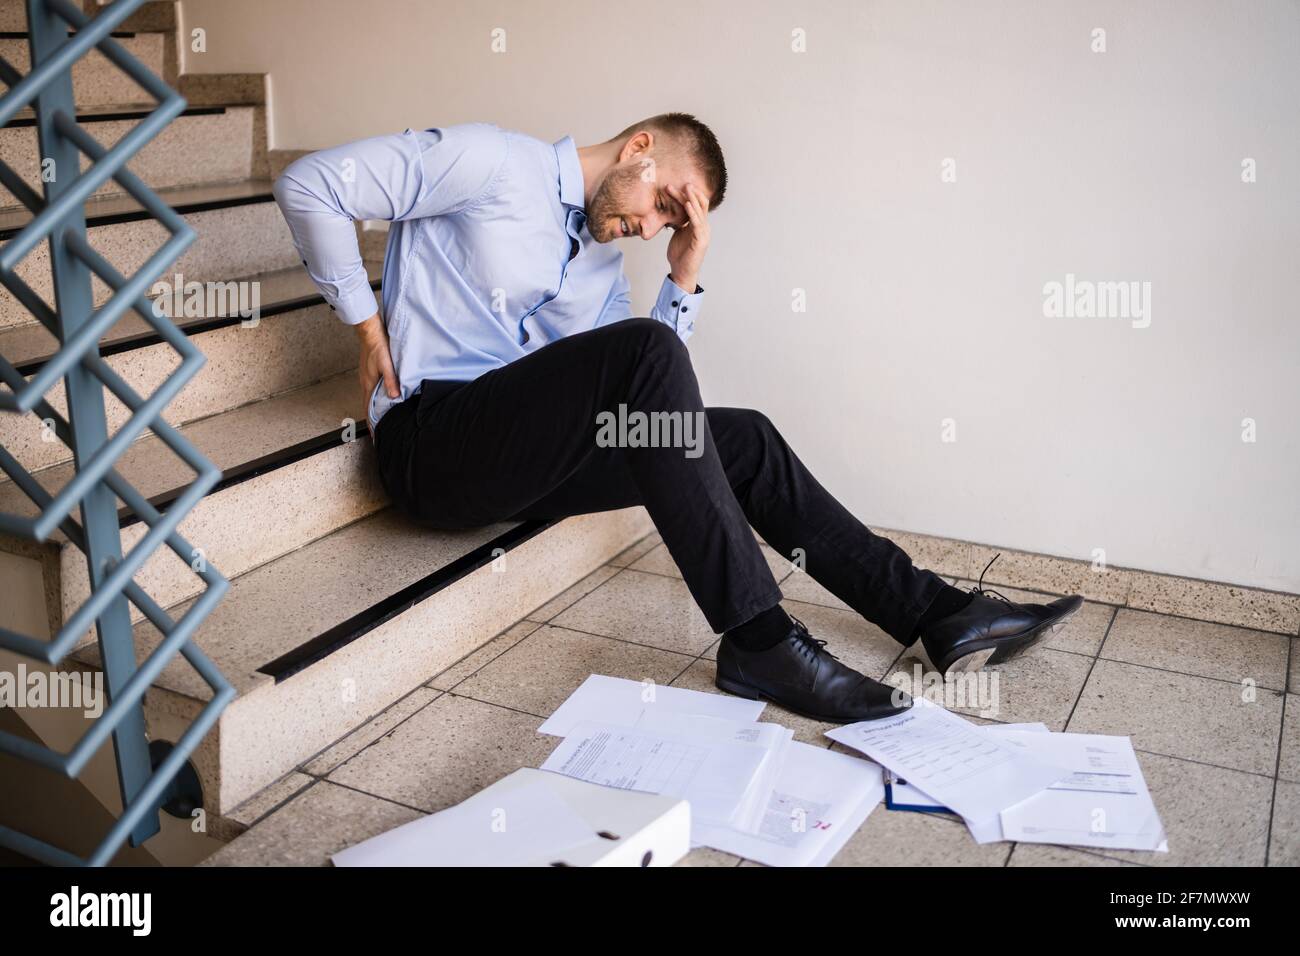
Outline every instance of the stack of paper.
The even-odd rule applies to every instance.
[[[825,865],[884,796],[880,767],[872,763],[792,741],[792,731],[777,724],[756,722],[764,704],[742,699],[592,675],[538,730],[565,737],[541,768],[605,786],[683,797],[691,803],[691,843],[725,850],[755,861],[778,865]]]
[[[1048,732],[1044,724],[979,726],[923,699],[914,699],[914,707],[896,717],[844,726],[826,735],[867,755],[887,769],[890,808],[931,812],[952,812],[962,816],[977,843],[1007,840],[1105,848],[1167,851],[1167,840],[1128,737]]]

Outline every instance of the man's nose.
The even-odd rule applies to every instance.
[[[640,223],[640,232],[644,240],[650,240],[659,232],[663,225],[663,220],[656,216],[643,218]]]

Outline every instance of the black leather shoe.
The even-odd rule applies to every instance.
[[[1044,605],[1015,603],[996,593],[977,586],[972,600],[965,608],[937,622],[921,634],[921,641],[936,669],[943,675],[951,671],[975,671],[987,665],[994,665],[1013,659],[1060,629],[1083,604],[1081,596],[1065,597]]]
[[[826,642],[811,637],[803,624],[796,619],[794,628],[783,642],[763,651],[743,651],[724,635],[718,652],[716,686],[729,693],[749,699],[764,699],[803,716],[820,721],[842,724],[883,718],[902,712],[911,706],[911,698],[905,693],[871,679],[845,666],[824,649]]]

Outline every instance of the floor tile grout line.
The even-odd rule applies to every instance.
[[[635,548],[647,539],[658,534],[657,530],[652,530],[609,560],[606,565],[623,569],[627,568],[638,561],[660,544],[662,543],[662,538],[658,541],[654,543],[623,565],[614,565],[612,562],[625,553]]]
[[[522,644],[544,627],[550,626],[545,623],[524,618],[509,627],[434,676],[422,685],[431,689],[448,691],[475,676],[488,666],[498,660],[507,653]],[[533,625],[526,634],[494,656],[457,681],[451,687],[443,688],[436,687],[432,682],[447,673],[521,624],[525,623]]]
[[[1209,768],[1244,774],[1266,780],[1275,780],[1273,776],[1267,773],[1242,769],[1238,767],[1233,767],[1179,755],[1144,748],[1134,747],[1134,752],[1167,758]]]
[[[515,707],[475,697],[469,694],[447,690],[438,692],[438,696],[421,707],[339,764],[318,778],[335,782],[330,775],[368,750],[381,740],[392,735],[400,727],[426,708],[445,696],[468,700],[487,706],[534,718],[546,722],[547,717]],[[311,776],[315,776],[304,769],[299,771]]]
[[[431,811],[382,795],[365,790],[350,784],[321,777],[319,782],[328,784],[392,804],[418,813],[422,816],[428,816],[439,811]]]
[[[545,624],[549,624],[552,620],[592,594],[621,574],[628,568],[607,564],[602,565],[551,599],[533,610],[535,611],[559,599],[566,592],[579,585],[589,577],[606,568],[613,568],[615,572],[588,591],[578,596],[545,619],[535,618],[526,615],[520,620],[530,620]]]
[[[459,664],[473,655],[521,623],[529,623],[535,626],[522,638],[485,663],[465,677],[460,680],[451,688],[447,688],[448,692],[455,687],[472,677],[478,674],[481,670],[521,644],[543,627],[559,627],[579,633],[589,633],[580,631],[574,628],[565,628],[561,625],[556,625],[552,623],[554,619],[582,600],[589,596],[611,581],[624,571],[627,567],[621,567],[603,581],[598,584],[589,591],[577,597],[571,602],[544,620],[530,617],[526,615],[503,630],[478,647],[428,679],[428,681],[421,685],[435,689],[430,682],[435,680],[455,667]],[[592,571],[592,575],[603,568],[610,567],[616,567],[607,563]],[[585,574],[582,581],[591,576]],[[581,583],[581,579],[580,581],[569,587],[573,587]],[[547,603],[552,603],[549,601],[538,607],[543,607]],[[591,634],[590,636],[605,636],[603,635]],[[633,548],[636,544],[629,546]],[[618,640],[615,637],[610,639]],[[557,598],[562,595],[556,595]],[[556,600],[553,597],[551,601]]]
[[[335,739],[302,761],[293,769],[300,770],[308,764],[318,759],[327,752],[369,724],[399,705],[421,689],[433,689],[422,683],[386,706],[365,718],[346,733]],[[274,782],[267,785],[272,786]],[[425,703],[432,703],[431,700]]]
[[[1102,659],[1100,655],[1110,634],[1118,615],[1119,608],[1115,608],[1112,614],[1092,662],[1076,696],[1070,712],[1062,726],[1062,732],[1069,732],[1070,724],[1077,710],[1078,705],[1084,693],[1098,662]]]
[[[1240,686],[1241,680],[1229,678],[1216,677],[1147,664],[1113,658],[1103,657],[1099,654],[1094,658],[1098,661],[1103,661],[1163,673],[1194,678]],[[1257,683],[1255,688],[1285,695],[1285,690]],[[1058,648],[1049,648],[1053,650],[1062,650]],[[1062,651],[1066,653],[1073,653],[1068,651]]]
[[[617,569],[613,574],[586,593],[576,598],[570,603],[563,608],[553,614],[546,620],[543,623],[550,625],[560,616],[607,585],[625,572],[630,570],[630,566],[625,566]]]
[[[1123,608],[1117,608],[1095,656],[1097,661],[1104,661],[1166,673],[1197,678],[1236,685],[1241,682],[1234,679],[1216,677],[1200,674],[1115,658],[1110,658],[1102,656],[1105,644],[1110,635],[1119,612]],[[1256,686],[1262,689],[1284,694],[1287,692],[1283,689],[1257,684]],[[1288,647],[1288,662],[1287,666],[1289,671],[1290,649]],[[1050,648],[1056,650],[1064,650],[1059,648]]]
[[[446,695],[467,700],[487,706],[494,707],[520,715],[529,716],[544,722],[550,718],[530,711],[492,701],[485,700],[466,693],[459,693],[448,691]]]
[[[552,628],[604,639],[647,649],[660,651],[685,657],[697,657],[703,655],[721,639],[716,634],[698,655],[689,652],[676,650],[632,640],[589,631],[563,624],[548,623],[544,626]]]
[[[359,732],[398,704],[410,697],[415,691],[405,696],[388,708],[356,727],[348,734],[306,761],[296,769],[300,772],[326,780],[329,775],[385,738],[389,736],[408,721],[449,692],[422,684],[415,690],[424,689],[433,691],[434,697],[424,703],[386,730],[322,774],[313,774],[305,768],[320,758],[328,751],[354,734]]]
[[[245,832],[252,829],[270,816],[314,787],[320,778],[310,774],[302,774],[308,778],[308,782],[296,790],[286,798],[278,802],[268,810],[257,817],[246,826]],[[234,819],[228,815],[227,819]],[[240,808],[236,807],[233,813]],[[249,800],[254,799],[250,796]]]
[[[1271,832],[1276,808],[1277,794],[1280,778],[1281,757],[1285,739],[1285,734],[1287,703],[1287,694],[1283,693],[1282,698],[1282,730],[1279,735],[1273,778],[1273,784],[1266,835],[1264,866],[1268,866],[1271,852]],[[1288,674],[1290,663],[1290,647],[1288,653]]]

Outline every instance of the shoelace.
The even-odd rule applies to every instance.
[[[992,565],[1000,556],[1000,551],[990,560],[981,573],[977,584],[974,589],[970,589],[970,593],[977,595],[999,600],[1010,605],[1017,605],[1015,602],[995,590],[984,588],[983,583],[985,574]]]
[[[801,651],[814,658],[821,652],[833,658],[836,656],[825,650],[827,641],[812,637],[805,625],[797,618],[790,616],[795,625],[795,635],[798,640]]]

